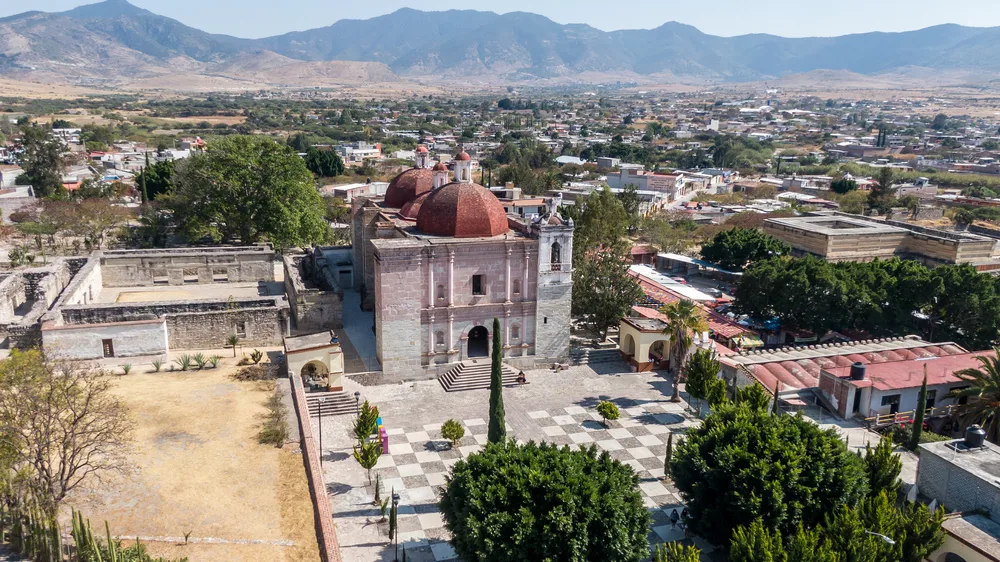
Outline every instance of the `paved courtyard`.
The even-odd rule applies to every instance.
[[[670,381],[658,374],[621,372],[623,363],[574,368],[560,372],[541,370],[527,372],[529,385],[505,388],[504,396],[508,434],[520,441],[545,441],[558,444],[595,446],[634,468],[640,479],[640,488],[653,520],[649,539],[651,544],[683,538],[681,530],[671,528],[667,514],[681,506],[675,489],[662,479],[666,443],[669,433],[682,433],[698,423],[685,411],[683,403],[670,403]],[[482,448],[486,442],[489,390],[446,393],[436,380],[366,387],[349,380],[344,389],[350,393],[358,391],[379,408],[390,439],[390,453],[383,456],[375,469],[382,481],[385,498],[395,489],[400,495],[400,550],[405,547],[408,561],[456,560],[437,505],[450,466]],[[395,552],[389,542],[364,471],[351,456],[353,416],[336,416],[323,419],[324,468],[344,560],[349,562],[392,561]],[[467,433],[454,450],[440,435],[440,425],[449,418],[462,421]],[[604,428],[594,408],[602,400],[611,400],[621,408],[623,417]],[[712,548],[696,539],[707,555]],[[319,420],[313,419],[314,429],[318,431]]]

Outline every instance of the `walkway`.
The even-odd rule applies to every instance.
[[[361,310],[361,298],[359,293],[352,289],[344,289],[343,308],[343,320],[344,330],[368,371],[380,371],[381,367],[377,359],[375,334],[371,331],[374,324],[374,313]]]

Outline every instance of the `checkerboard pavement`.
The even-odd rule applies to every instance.
[[[668,483],[663,482],[666,442],[670,433],[682,433],[695,422],[679,414],[680,406],[669,403],[654,403],[623,408],[619,419],[605,427],[596,411],[579,406],[527,412],[534,429],[540,428],[544,436],[541,440],[560,445],[593,445],[633,468],[640,480],[639,487],[653,520],[649,543],[684,539],[683,531],[671,527],[668,517],[672,509],[682,509],[676,490]],[[437,506],[447,473],[454,464],[483,448],[487,441],[487,423],[483,418],[461,420],[466,430],[465,436],[454,449],[440,434],[440,423],[411,427],[389,429],[389,454],[382,456],[376,466],[387,495],[393,490],[401,495],[398,522],[400,544],[405,546],[409,560],[456,560],[455,552],[448,543],[449,536]],[[517,428],[508,426],[508,434],[524,442]],[[712,550],[710,546],[694,539],[706,553]]]

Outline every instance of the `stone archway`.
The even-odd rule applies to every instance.
[[[329,370],[326,364],[319,360],[313,360],[306,363],[301,369],[300,375],[304,381],[314,380],[313,381],[327,380],[328,378]]]
[[[467,343],[468,347],[468,357],[472,358],[479,357],[489,357],[489,334],[486,328],[482,326],[476,326],[470,330]]]

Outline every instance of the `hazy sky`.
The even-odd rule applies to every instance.
[[[843,34],[870,31],[904,31],[945,23],[956,23],[974,26],[1000,26],[1000,0],[841,0],[837,2],[810,0],[714,0],[708,1],[668,0],[506,0],[502,2],[478,0],[382,0],[377,2],[350,0],[228,0],[131,0],[134,4],[206,31],[255,38],[328,25],[340,19],[364,19],[408,7],[426,10],[473,9],[500,11],[527,11],[541,14],[561,23],[585,23],[604,30],[652,28],[672,20],[693,25],[707,33],[728,36],[758,32],[793,37]],[[1,0],[0,17],[29,10],[60,11],[91,2],[86,0]]]

